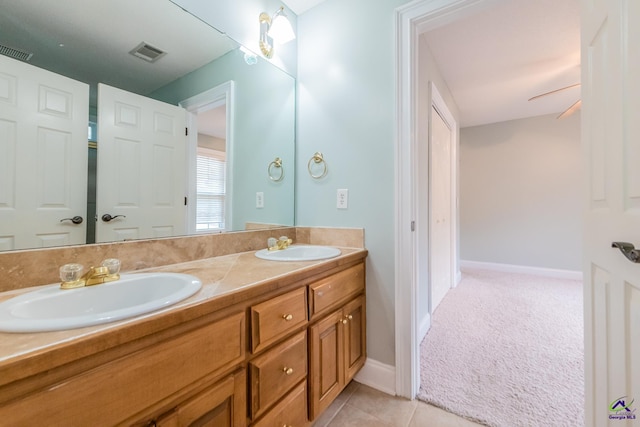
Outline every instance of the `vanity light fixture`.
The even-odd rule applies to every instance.
[[[259,43],[261,51],[266,58],[272,58],[274,53],[274,43],[283,44],[295,39],[295,34],[289,20],[288,19],[283,6],[273,14],[273,18],[264,12],[259,15],[260,29],[260,39]]]

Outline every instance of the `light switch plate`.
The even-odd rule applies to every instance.
[[[262,192],[257,192],[256,195],[256,208],[264,208],[264,193]]]

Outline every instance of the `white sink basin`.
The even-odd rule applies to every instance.
[[[276,261],[307,261],[327,259],[333,258],[341,255],[340,249],[326,246],[310,245],[293,245],[285,249],[269,251],[268,249],[263,249],[256,252],[255,256],[262,259]]]
[[[0,331],[9,332],[34,332],[62,330],[101,324],[132,317],[170,306],[196,293],[203,286],[200,280],[191,275],[174,273],[140,273],[136,274],[122,274],[119,280],[98,285],[61,291],[59,284],[47,286],[34,291],[23,294],[0,303]]]

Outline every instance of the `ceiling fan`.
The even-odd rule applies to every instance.
[[[579,99],[559,115],[556,119],[561,119],[569,116],[581,108],[581,99]],[[548,92],[533,97],[528,100],[530,101],[565,90],[580,86],[582,83],[577,83]]]

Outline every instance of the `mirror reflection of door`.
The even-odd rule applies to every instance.
[[[179,105],[187,110],[188,134],[188,186],[189,190],[188,217],[188,233],[215,232],[234,230],[232,206],[233,125],[234,81],[227,82],[205,91],[180,102]]]
[[[197,145],[196,168],[196,209],[195,232],[225,231],[226,161],[226,102],[219,105],[215,103],[211,108],[197,113]]]
[[[0,250],[49,247],[84,243],[86,234],[87,138],[87,123],[89,112],[89,86],[85,84],[4,56],[0,56],[0,162]]]
[[[158,101],[105,85],[98,84],[98,138],[96,242],[103,242],[147,238],[156,238],[186,234],[186,208],[185,204],[186,190],[186,113],[183,108]]]

